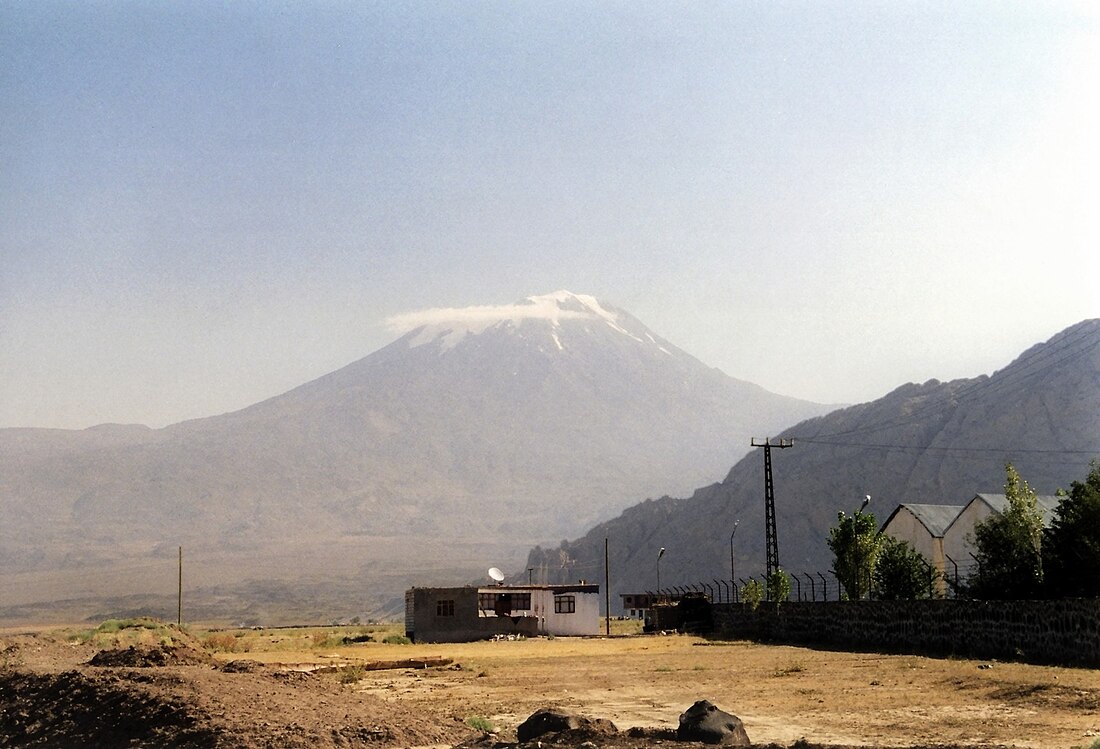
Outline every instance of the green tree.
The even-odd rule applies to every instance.
[[[1050,526],[1044,533],[1042,546],[1045,582],[1048,594],[1057,597],[1100,597],[1100,463],[1094,460],[1090,465],[1090,472],[1084,482],[1073,482],[1069,494],[1062,499],[1056,509]]]
[[[857,511],[853,516],[848,516],[840,510],[837,525],[830,529],[829,537],[827,543],[834,556],[833,570],[849,599],[857,599],[865,597],[869,592],[873,579],[873,574],[882,545],[882,538],[877,531],[877,522],[874,514]]]
[[[754,611],[758,608],[765,595],[764,586],[754,578],[752,578],[741,588],[741,596],[743,601],[749,604]]]
[[[1004,486],[1007,506],[1004,512],[992,514],[985,520],[975,525],[972,538],[978,567],[968,580],[967,591],[972,597],[988,599],[1019,599],[1039,597],[1042,590],[1043,574],[1041,552],[1043,525],[1036,494],[1022,478],[1010,462],[1006,467],[1006,480]]]
[[[767,594],[768,600],[778,603],[780,603],[788,600],[791,590],[791,583],[789,575],[782,568],[778,568],[767,578]]]
[[[936,582],[941,575],[923,556],[906,541],[887,536],[883,540],[882,546],[874,572],[874,579],[877,598],[885,600],[910,600],[931,598],[934,594]]]

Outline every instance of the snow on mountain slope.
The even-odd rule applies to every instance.
[[[467,335],[476,335],[497,327],[516,329],[528,321],[540,321],[549,323],[552,337],[557,336],[553,329],[561,327],[563,320],[569,321],[604,322],[608,327],[641,343],[642,339],[622,327],[619,321],[626,313],[606,308],[594,297],[561,290],[547,295],[533,296],[513,305],[478,306],[462,308],[430,309],[392,317],[387,321],[391,329],[402,333],[414,328],[417,334],[408,343],[412,347],[439,340],[444,350],[459,344]],[[559,349],[565,348],[555,339]]]

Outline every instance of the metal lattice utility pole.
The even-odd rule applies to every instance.
[[[793,447],[793,439],[781,439],[773,443],[768,437],[762,441],[752,438],[751,447],[764,447],[765,497],[766,555],[766,579],[770,580],[771,576],[779,567],[779,562],[774,499],[774,489],[772,475],[771,452],[772,447],[783,449]]]

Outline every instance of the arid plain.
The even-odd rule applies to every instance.
[[[427,645],[382,643],[398,631],[392,626],[230,631],[178,630],[175,641],[213,658],[204,665],[179,662],[157,667],[104,668],[87,665],[96,651],[121,652],[131,644],[164,642],[165,630],[92,634],[61,630],[0,634],[5,656],[5,710],[43,716],[81,710],[71,697],[73,684],[130,704],[156,705],[156,736],[173,735],[172,715],[186,716],[187,730],[217,735],[221,746],[346,746],[365,736],[373,746],[447,746],[477,738],[477,728],[492,727],[503,741],[514,740],[515,727],[540,707],[559,707],[590,717],[608,718],[619,727],[675,728],[680,713],[698,699],[707,699],[741,718],[754,745],[790,745],[802,739],[813,745],[881,747],[1093,747],[1100,742],[1100,671],[986,661],[828,651],[742,642],[715,642],[685,635],[626,635],[607,638],[563,638]],[[450,661],[441,667],[370,669],[410,659]],[[65,705],[42,704],[42,699],[66,699]],[[232,661],[248,664],[248,668],[224,669]],[[20,745],[10,734],[6,745]]]

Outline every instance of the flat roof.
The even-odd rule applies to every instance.
[[[482,586],[478,587],[478,592],[502,592],[506,593],[517,592],[528,592],[546,590],[556,593],[580,592],[585,593],[599,593],[599,585],[595,584],[580,583],[578,584],[536,585],[500,585]]]
[[[597,584],[578,583],[572,584],[537,585],[536,584],[524,585],[450,586],[413,586],[410,590],[461,591],[476,591],[480,593],[508,593],[542,591],[549,591],[556,594],[573,592],[584,593],[598,593],[601,587]]]

